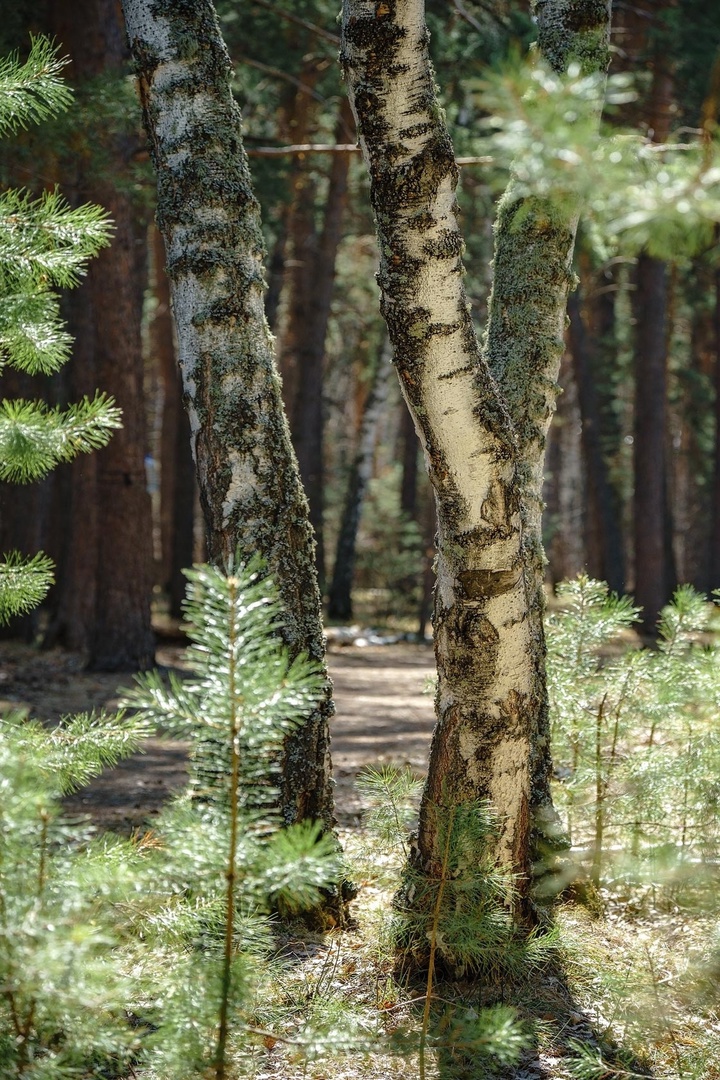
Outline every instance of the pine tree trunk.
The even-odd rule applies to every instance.
[[[47,522],[51,512],[53,481],[58,479],[51,474],[43,482],[19,485],[15,483],[0,483],[0,552],[7,553],[16,551],[30,559],[42,550],[57,562],[57,553],[48,548]],[[33,377],[8,365],[2,372],[2,398],[10,400],[42,400],[48,393],[47,377]],[[27,642],[33,642],[38,632],[39,612],[37,608],[24,615],[13,618],[8,624],[0,624],[0,640],[18,638]]]
[[[317,249],[317,234],[315,226],[315,206],[316,186],[306,155],[298,155],[292,158],[289,181],[290,200],[284,211],[281,227],[285,234],[282,255],[283,263],[281,273],[274,269],[266,294],[266,310],[268,302],[280,308],[280,324],[277,348],[277,360],[282,382],[283,401],[291,426],[291,435],[295,446],[294,416],[296,396],[301,382],[301,351],[306,330],[304,314],[309,306],[313,282],[308,268],[315,260]],[[311,143],[317,127],[318,101],[312,94],[321,70],[319,58],[310,55],[300,71],[298,88],[289,106],[280,109],[280,136],[286,136],[290,142]]]
[[[637,264],[635,304],[636,334],[635,354],[634,503],[635,602],[642,607],[642,624],[647,633],[654,633],[659,612],[670,596],[666,552],[666,409],[667,387],[667,342],[666,327],[667,283],[665,263],[642,253]]]
[[[96,370],[99,385],[114,397],[123,412],[123,426],[104,449],[97,452],[98,549],[96,603],[88,666],[93,671],[132,671],[148,669],[154,662],[154,642],[150,609],[153,575],[152,517],[145,465],[147,441],[143,388],[144,369],[141,336],[142,290],[138,288],[137,243],[144,245],[144,232],[136,230],[136,212],[128,195],[103,182],[92,191],[92,197],[107,209],[114,221],[113,246],[99,255],[88,276],[96,322]],[[107,10],[98,17],[108,21],[116,6],[108,1]]]
[[[669,518],[666,440],[667,436],[667,266],[661,261],[641,252],[636,268],[635,317],[635,417],[633,437],[633,554],[634,598],[642,608],[642,623],[645,633],[654,635],[659,612],[674,588],[672,560],[672,530]],[[651,71],[652,79],[647,92],[622,109],[623,119],[646,130],[655,143],[664,143],[669,133],[673,110],[672,57],[659,45],[658,30],[662,28],[664,11],[673,6],[673,0],[637,0],[633,5],[619,5],[617,23],[617,48],[613,68],[633,73]]]
[[[711,554],[710,560],[712,588],[720,588],[720,269],[715,273],[714,320],[714,348],[715,352],[714,363],[715,420],[713,464]]]
[[[591,576],[607,582],[611,590],[619,594],[624,591],[623,550],[618,508],[615,502],[601,441],[601,417],[595,378],[595,366],[590,352],[580,293],[575,292],[568,298],[569,334],[582,428],[582,442],[587,488],[587,568]]]
[[[89,651],[89,667],[98,670],[138,670],[153,664],[154,642],[151,626],[152,556],[151,513],[144,462],[146,447],[141,329],[144,257],[138,258],[137,210],[127,190],[113,180],[99,179],[86,149],[76,160],[79,197],[102,204],[115,222],[112,245],[91,262],[84,288],[76,352],[86,354],[69,380],[74,391],[82,381],[84,393],[99,388],[113,396],[122,410],[123,426],[103,450],[73,466],[69,549],[63,570],[65,603],[58,613],[58,631],[67,643],[81,645]],[[62,0],[52,6],[52,30],[73,60],[68,74],[79,84],[108,72],[121,76],[128,58],[119,11],[112,0],[93,3],[88,0]],[[104,137],[103,149],[112,162],[111,172],[123,178],[134,149],[129,140],[111,133]]]
[[[352,595],[357,535],[363,502],[367,487],[372,474],[377,427],[385,406],[389,389],[392,354],[387,340],[375,361],[371,384],[365,404],[360,427],[357,452],[351,467],[336,549],[333,576],[328,597],[328,615],[332,618],[347,621],[353,618]]]
[[[181,388],[176,359],[169,284],[165,270],[165,253],[161,234],[154,224],[150,226],[149,250],[151,257],[151,276],[150,283],[154,304],[148,327],[148,347],[150,362],[159,383],[160,419],[156,427],[157,444],[155,450],[160,473],[159,519],[160,534],[160,546],[157,582],[163,590],[167,590],[171,574],[173,539],[177,427],[180,414],[184,412],[181,400]]]
[[[324,652],[312,534],[282,405],[279,383],[263,309],[262,240],[259,217],[242,142],[240,115],[229,89],[230,64],[212,5],[204,0],[178,6],[168,0],[124,0],[126,25],[139,76],[140,93],[158,181],[158,223],[164,236],[185,395],[212,562],[223,563],[239,551],[242,558],[261,552],[278,587],[286,612],[285,638],[292,654],[305,651],[322,665]],[[282,808],[286,822],[313,817],[329,826],[333,819],[328,723],[332,706],[329,683],[323,700],[306,724],[287,740],[282,779]]]
[[[573,578],[587,566],[587,552],[583,522],[585,506],[585,491],[582,462],[578,390],[570,357],[566,352],[559,372],[558,384],[561,389],[553,422],[548,435],[544,489],[545,512],[544,529],[548,576],[553,585],[565,579]]]
[[[167,592],[169,600],[169,613],[172,618],[181,618],[187,580],[182,571],[192,565],[194,541],[195,471],[190,442],[190,426],[182,401],[182,383],[176,359],[169,281],[165,269],[165,251],[161,233],[153,226],[152,239],[154,290],[156,305],[149,327],[150,348],[162,382],[162,413],[158,455],[160,463],[160,509],[161,565],[160,584]]]
[[[291,300],[287,333],[283,340],[283,354],[292,349],[292,360],[296,375],[291,421],[292,435],[303,485],[308,498],[311,523],[314,529],[317,547],[316,556],[321,592],[324,588],[325,572],[324,538],[323,385],[325,345],[335,278],[335,266],[347,196],[347,181],[351,154],[333,154],[328,183],[327,198],[322,231],[318,237],[314,224],[316,191],[307,166],[298,209],[298,241],[293,248],[294,265],[291,282]],[[340,109],[335,136],[338,141],[347,137],[345,133],[352,120],[348,103],[344,102]]]
[[[411,518],[415,519],[417,515],[418,470],[419,442],[411,411],[406,408],[404,402],[400,402],[400,406],[402,410],[401,423],[402,469],[400,496],[400,509]]]
[[[437,505],[438,547],[434,618],[435,651],[438,671],[437,718],[420,818],[415,867],[430,880],[440,880],[443,862],[436,809],[489,799],[499,813],[496,859],[518,876],[517,919],[533,921],[529,890],[532,860],[552,823],[542,621],[542,557],[540,534],[542,459],[560,358],[575,220],[549,220],[543,206],[524,206],[510,192],[504,199],[498,224],[487,356],[482,354],[472,326],[462,280],[462,242],[455,214],[456,167],[451,141],[435,97],[422,0],[399,0],[378,6],[365,0],[344,0],[342,59],[368,169],[381,257],[378,279],[401,386],[420,434]],[[542,45],[552,62],[563,66],[576,29],[587,30],[585,58],[595,47],[594,67],[606,62],[607,7],[588,0],[579,15],[570,3],[538,3]]]
[[[52,614],[44,639],[45,647],[60,644],[69,649],[88,654],[97,601],[98,512],[97,501],[97,454],[80,455],[67,466],[59,470],[55,479],[60,501],[57,517],[61,527],[61,548],[57,566],[57,583]],[[72,292],[64,299],[63,312],[74,341],[72,358],[63,375],[69,401],[81,400],[84,395],[92,396],[98,386],[94,358],[95,331],[91,296],[85,282],[82,288]]]

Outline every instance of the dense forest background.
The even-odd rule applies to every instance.
[[[26,53],[32,32],[52,35],[72,62],[65,68],[77,105],[59,119],[5,143],[0,164],[3,184],[38,193],[59,184],[70,203],[99,202],[114,219],[114,243],[90,265],[86,283],[63,300],[63,313],[75,342],[72,363],[51,381],[4,371],[3,396],[73,401],[100,388],[116,397],[125,425],[101,452],[60,468],[41,484],[0,489],[0,548],[31,554],[42,548],[56,561],[58,582],[43,608],[2,631],[85,651],[96,669],[136,669],[152,662],[151,602],[177,619],[184,587],[181,569],[203,554],[203,527],[176,362],[162,241],[153,222],[155,191],[118,4],[60,1],[15,5],[2,21],[0,51]],[[285,403],[316,537],[319,575],[331,621],[362,620],[425,636],[429,629],[435,515],[414,429],[393,376],[374,278],[377,254],[364,174],[338,65],[335,7],[323,0],[249,0],[216,5],[235,67],[234,91],[244,117],[244,140],[262,213],[267,251],[266,316],[276,339]],[[642,605],[647,632],[680,581],[707,593],[720,583],[720,269],[715,226],[688,220],[687,230],[658,216],[638,228],[637,179],[614,180],[613,200],[636,224],[600,213],[581,221],[558,406],[547,455],[545,539],[551,585],[584,569]],[[432,54],[461,169],[459,192],[473,317],[482,325],[490,285],[494,204],[507,181],[513,138],[492,139],[486,120],[503,102],[507,135],[520,99],[518,64],[534,35],[528,3],[428,0]],[[720,13],[711,1],[614,3],[611,75],[628,75],[632,89],[605,117],[605,136],[630,128],[670,158],[682,145],[711,145],[720,101]],[[560,145],[564,132],[548,129],[545,140]]]

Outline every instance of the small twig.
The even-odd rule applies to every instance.
[[[253,6],[258,6],[271,12],[277,17],[300,26],[332,44],[339,47],[341,43],[339,36],[335,35],[321,27],[290,12],[284,10],[268,0],[252,0]]]
[[[252,147],[246,146],[247,156],[283,156],[288,155],[301,156],[308,153],[326,154],[345,153],[354,153],[359,151],[359,147],[355,144],[323,144],[305,143],[274,147],[268,146]]]
[[[316,100],[324,104],[327,99],[296,77],[275,67],[263,63],[253,59],[245,55],[237,56],[238,61],[274,77],[290,83],[298,88],[300,92],[305,93],[311,96]]]
[[[361,148],[355,143],[313,143],[291,144],[283,146],[261,146],[253,147],[248,145],[248,140],[246,136],[245,143],[246,153],[250,156],[266,156],[270,157],[289,156],[301,156],[309,153],[320,154],[335,154],[358,153]],[[494,164],[495,158],[487,156],[476,156],[458,157],[454,160],[458,166]],[[254,66],[258,66],[253,62]]]
[[[453,0],[453,7],[456,13],[481,34],[485,32],[482,25],[464,6],[461,0]],[[504,31],[508,31],[508,25],[489,4],[482,3],[481,0],[475,0],[486,14],[490,16]]]

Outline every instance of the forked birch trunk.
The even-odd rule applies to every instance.
[[[271,339],[263,314],[263,246],[258,203],[254,197],[242,139],[240,114],[230,92],[231,65],[210,0],[178,4],[170,0],[123,0],[126,24],[138,76],[140,95],[158,181],[158,223],[164,237],[184,391],[207,531],[210,560],[220,564],[239,549],[241,556],[262,553],[278,587],[286,612],[285,639],[292,655],[304,651],[324,665],[324,649],[311,527],[283,410]],[[323,701],[301,729],[287,739],[282,779],[282,811],[287,822],[309,818],[331,825],[333,818],[328,722],[333,709],[329,682]]]
[[[381,257],[378,282],[402,388],[420,437],[436,499],[438,520],[434,630],[438,675],[437,718],[417,837],[416,867],[430,879],[442,876],[436,809],[487,799],[499,814],[496,860],[517,875],[520,896],[515,913],[519,921],[532,922],[536,914],[528,894],[533,869],[556,825],[549,793],[549,752],[542,621],[542,554],[540,542],[540,488],[545,437],[554,406],[576,218],[539,203],[522,207],[510,186],[499,212],[494,279],[486,351],[481,350],[472,324],[463,282],[462,241],[456,217],[455,191],[458,175],[452,144],[436,97],[422,0],[344,0],[342,61],[370,179]],[[536,5],[541,47],[554,67],[562,68],[574,54],[590,69],[606,65],[609,4],[604,0],[540,0]]]

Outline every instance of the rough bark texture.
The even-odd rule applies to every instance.
[[[158,178],[158,222],[165,240],[181,368],[211,559],[221,564],[239,549],[241,556],[261,552],[278,587],[286,610],[286,641],[292,653],[305,651],[322,665],[324,650],[311,528],[283,409],[270,338],[263,312],[262,242],[259,217],[242,142],[240,114],[229,90],[230,64],[211,3],[204,0],[178,5],[170,0],[124,0],[128,36],[136,62],[145,121]],[[287,740],[282,779],[282,809],[287,822],[311,817],[330,825],[333,818],[328,725],[332,707],[329,682],[322,704],[302,728]]]
[[[372,474],[377,427],[387,400],[392,354],[387,340],[376,360],[371,386],[365,403],[359,432],[357,452],[351,467],[346,496],[336,548],[333,576],[328,597],[328,616],[340,620],[350,620],[352,616],[352,588],[354,573],[357,535],[365,493]]]
[[[45,637],[45,645],[61,644],[72,650],[87,653],[89,649],[96,605],[98,535],[97,480],[97,459],[95,454],[80,456],[57,473],[57,496],[61,504],[57,517],[62,536],[53,611]],[[94,358],[94,324],[91,298],[86,283],[64,299],[63,311],[74,340],[72,359],[63,375],[68,400],[74,401],[93,394],[98,386]]]
[[[151,508],[144,460],[147,446],[143,391],[143,364],[141,334],[141,291],[137,289],[136,212],[126,194],[117,191],[112,184],[99,184],[92,196],[111,213],[115,227],[113,246],[99,255],[88,276],[97,324],[96,345],[96,369],[99,386],[111,393],[123,411],[123,426],[104,449],[97,452],[97,491],[98,535],[96,603],[88,665],[91,669],[103,671],[131,671],[147,669],[154,663],[154,637],[151,625],[150,601],[152,590],[152,537]],[[103,22],[110,16],[99,13]]]
[[[573,236],[572,221],[530,212],[520,228],[512,229],[520,203],[509,194],[500,217],[488,359],[482,354],[473,329],[462,280],[462,241],[456,219],[455,191],[457,174],[452,145],[435,96],[421,0],[344,0],[342,59],[371,183],[371,196],[382,253],[378,281],[401,384],[420,436],[437,503],[438,545],[434,627],[438,672],[437,719],[419,825],[416,864],[430,879],[441,875],[436,808],[486,798],[496,807],[500,820],[495,856],[518,875],[521,896],[518,917],[533,918],[527,898],[532,858],[551,815],[539,571],[539,479],[545,432],[553,406]],[[552,16],[567,59],[567,38],[580,53],[579,39],[563,16],[584,12],[582,31],[596,41],[595,67],[606,61],[607,5],[588,2],[539,4],[538,17]],[[534,497],[537,508],[530,514],[527,501]],[[489,367],[503,380],[502,393]]]
[[[23,484],[0,483],[0,552],[18,551],[25,557],[31,558],[42,550],[56,561],[57,553],[48,547],[48,525],[51,519],[53,475],[40,482]],[[2,372],[2,399],[40,400],[48,394],[48,377],[31,376],[7,365]],[[8,624],[0,624],[0,640],[17,637],[29,642],[36,640],[39,624],[39,611],[34,609],[25,615],[12,618]]]
[[[76,360],[70,362],[70,382],[73,398],[99,388],[113,396],[123,412],[123,425],[103,450],[73,465],[66,561],[59,571],[64,584],[56,630],[67,644],[88,649],[90,666],[98,670],[136,670],[153,664],[154,642],[151,626],[152,548],[150,499],[147,491],[144,459],[146,447],[141,337],[144,243],[137,230],[137,211],[125,186],[98,176],[86,145],[75,158],[77,199],[101,204],[114,220],[113,244],[90,263],[82,299],[73,297],[68,310],[79,314],[77,328],[70,319],[69,330],[77,336]],[[122,77],[128,59],[120,11],[114,0],[58,0],[50,9],[50,26],[59,44],[72,58],[67,77],[79,83],[111,72]],[[124,177],[135,148],[127,138],[114,133],[102,134],[102,148],[118,177]]]

